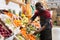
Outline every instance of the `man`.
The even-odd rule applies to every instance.
[[[40,29],[36,31],[37,32],[35,33],[40,32],[41,36],[40,37],[41,40],[52,40],[51,27],[52,26],[50,21],[51,17],[50,12],[47,10],[43,9],[43,5],[42,7],[41,3],[37,2],[35,6],[36,6],[36,10],[35,13],[31,19],[30,23],[34,21],[34,20],[38,15],[40,18],[40,22],[41,28]]]

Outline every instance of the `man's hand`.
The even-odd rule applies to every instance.
[[[29,20],[28,24],[32,24],[33,21]]]
[[[40,33],[40,30],[36,30],[34,33],[35,36],[37,33]]]
[[[37,30],[36,30],[34,34],[35,34],[39,33],[45,29],[45,26],[42,27]]]

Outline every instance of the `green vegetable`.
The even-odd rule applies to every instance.
[[[39,38],[40,38],[40,33],[36,34],[36,37]]]
[[[18,40],[25,40],[24,37],[23,37],[19,35],[20,36],[16,36],[20,39]]]
[[[9,24],[11,24],[11,21],[8,19],[6,19],[6,23]]]

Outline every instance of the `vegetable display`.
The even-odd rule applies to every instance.
[[[7,39],[7,40],[12,37],[13,38],[9,40],[13,40],[17,39],[15,40],[37,40],[38,35],[33,35],[35,31],[36,30],[38,30],[36,29],[40,27],[40,25],[36,22],[35,21],[31,24],[27,24],[29,23],[29,19],[25,14],[21,14],[21,16],[19,16],[19,17],[14,14],[13,14],[9,12],[8,13],[4,12],[4,14],[0,14],[0,35],[1,35],[5,38],[3,39]],[[15,39],[14,39],[14,38],[15,38]]]

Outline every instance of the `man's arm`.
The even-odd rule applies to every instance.
[[[34,14],[30,20],[29,19],[29,24],[31,24],[37,16],[35,15]]]
[[[50,19],[46,19],[46,22],[42,27],[35,31],[35,34],[40,32],[44,30],[46,28],[46,24],[47,26],[49,21],[50,23]]]
[[[46,24],[47,26],[50,21],[50,19],[46,19],[46,22],[41,29],[42,32],[46,27]]]
[[[32,17],[31,16],[30,22],[31,24],[38,15],[38,12],[36,10],[35,13]]]

